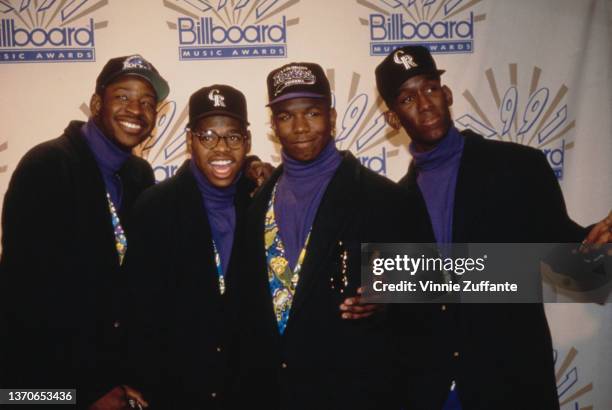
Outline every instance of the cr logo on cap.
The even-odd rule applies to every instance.
[[[396,64],[400,64],[404,65],[405,69],[408,70],[411,68],[417,67],[418,66],[414,61],[413,57],[404,53],[404,51],[400,50],[399,50],[395,52],[394,57],[394,61]]]
[[[221,95],[219,90],[218,89],[214,89],[212,90],[211,90],[208,96],[208,97],[213,103],[214,107],[226,107],[226,105],[224,101],[225,97]]]

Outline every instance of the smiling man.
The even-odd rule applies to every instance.
[[[123,278],[120,269],[127,246],[126,229],[134,200],[147,187],[154,183],[152,168],[145,161],[131,155],[132,148],[148,137],[155,126],[157,104],[168,96],[168,84],[151,64],[138,54],[110,59],[97,78],[95,91],[90,102],[91,117],[88,122],[72,121],[60,137],[36,146],[27,153],[15,169],[5,196],[2,220],[2,254],[0,275],[2,294],[1,388],[77,388],[77,408],[103,408],[111,403],[125,405],[124,389],[114,387],[121,381],[119,353],[123,329],[118,306]]]
[[[401,209],[395,204],[411,203],[394,183],[362,166],[350,152],[338,152],[334,140],[336,112],[331,105],[330,86],[321,66],[310,63],[291,63],[272,71],[267,80],[272,128],[282,147],[282,164],[255,198],[249,210],[247,236],[247,267],[239,283],[241,395],[251,406],[272,409],[387,409],[391,400],[387,352],[382,314],[356,320],[343,320],[340,306],[347,296],[355,296],[360,284],[360,242],[392,242],[399,239],[420,242],[419,217],[409,222],[406,218],[419,215],[419,211],[408,207]]]
[[[417,199],[426,206],[429,216],[428,225],[438,244],[463,243],[553,243],[581,241],[603,243],[610,240],[610,217],[599,223],[589,234],[569,218],[558,182],[541,151],[514,143],[487,140],[469,130],[460,131],[454,126],[450,111],[454,96],[449,88],[440,83],[443,70],[439,70],[428,49],[420,46],[407,46],[393,51],[376,68],[376,82],[380,94],[387,104],[386,120],[395,129],[404,128],[412,140],[409,149],[413,157],[408,173],[398,184],[417,194]],[[400,367],[396,379],[406,408],[455,410],[514,409],[558,409],[551,337],[542,304],[458,304],[395,306],[391,313],[401,312],[396,333],[401,351],[395,356]]]
[[[187,143],[191,158],[185,162],[173,177],[145,191],[136,204],[131,234],[130,251],[126,263],[130,294],[128,345],[131,373],[130,384],[141,390],[155,409],[218,409],[226,406],[231,348],[231,332],[234,322],[232,303],[235,282],[250,271],[239,270],[244,252],[243,239],[245,213],[254,184],[241,171],[251,144],[248,127],[246,99],[241,92],[227,85],[213,85],[199,90],[190,97]]]

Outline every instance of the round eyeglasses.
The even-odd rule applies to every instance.
[[[248,137],[243,135],[239,132],[234,131],[227,134],[223,136],[210,129],[200,131],[191,131],[192,135],[196,137],[203,146],[208,149],[212,149],[216,147],[219,143],[222,138],[228,148],[234,150],[241,148]]]

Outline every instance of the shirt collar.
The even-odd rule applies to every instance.
[[[453,126],[451,126],[448,131],[445,137],[440,141],[436,147],[429,151],[423,152],[417,152],[413,142],[410,143],[409,150],[413,158],[415,166],[418,170],[430,170],[449,164],[449,160],[463,151],[464,140],[459,131]]]
[[[103,172],[113,174],[117,172],[131,155],[130,153],[123,150],[116,146],[99,128],[91,119],[83,125],[81,129],[86,141],[94,156],[97,163]]]

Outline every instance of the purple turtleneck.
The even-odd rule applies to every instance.
[[[117,210],[121,209],[122,197],[122,187],[121,180],[117,173],[121,167],[130,156],[131,154],[121,149],[112,142],[99,128],[91,119],[82,126],[81,130],[100,170],[107,190]]]
[[[240,176],[238,175],[234,181],[230,186],[223,188],[213,186],[203,174],[192,159],[189,164],[191,172],[195,179],[202,198],[204,207],[211,229],[211,233],[215,244],[220,256],[223,273],[226,275],[232,250],[236,223],[236,216],[234,199],[236,194],[236,185]]]
[[[315,160],[307,162],[302,162],[291,158],[282,150],[283,171],[278,183],[274,206],[275,216],[281,238],[285,246],[285,256],[293,269],[297,262],[300,252],[304,245],[324,193],[329,182],[342,161],[342,156],[336,148],[333,138]]]
[[[436,239],[438,244],[447,244],[452,242],[452,232],[455,191],[459,167],[464,145],[464,139],[455,127],[451,127],[446,135],[434,149],[426,152],[416,152],[412,142],[409,147],[410,153],[412,154],[417,174],[417,183],[424,197]]]

